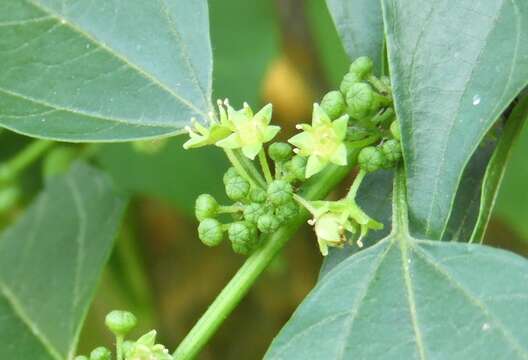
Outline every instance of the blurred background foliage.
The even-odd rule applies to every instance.
[[[87,352],[96,345],[112,343],[112,338],[103,325],[104,315],[113,308],[129,309],[137,313],[141,325],[137,334],[153,328],[159,329],[161,341],[172,347],[179,342],[245,259],[233,253],[227,244],[216,248],[206,248],[198,241],[193,213],[194,200],[198,194],[208,191],[220,200],[225,199],[221,177],[228,165],[222,153],[214,148],[184,151],[181,146],[185,137],[169,139],[154,153],[142,152],[130,144],[104,144],[92,150],[91,160],[112,175],[116,184],[128,192],[132,199],[112,257],[105,272],[81,337],[81,352]],[[211,33],[214,56],[214,98],[229,97],[231,103],[239,107],[245,100],[256,109],[269,101],[274,104],[274,120],[290,131],[296,123],[309,121],[313,105],[327,90],[337,87],[349,64],[323,0],[210,0]],[[310,229],[304,228],[265,274],[207,347],[199,359],[256,359],[261,357],[271,340],[314,284],[322,261]],[[528,163],[525,159],[528,149],[528,128],[525,128],[515,146],[497,201],[497,205],[484,243],[512,250],[526,257],[528,250]],[[0,216],[1,225],[9,224],[43,185],[42,161],[25,171],[19,180],[18,206]],[[32,140],[3,130],[0,160],[8,159]],[[77,151],[87,145],[65,145]]]

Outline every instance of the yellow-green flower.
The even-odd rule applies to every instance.
[[[346,232],[356,233],[359,226],[360,234],[357,242],[360,247],[363,246],[362,241],[370,229],[380,230],[384,225],[372,219],[362,211],[356,203],[348,199],[344,199],[336,201],[307,201],[296,195],[296,200],[308,210],[314,216],[308,223],[314,227],[320,251],[323,256],[327,256],[329,247],[342,247],[346,242]]]
[[[280,130],[279,126],[270,125],[272,114],[272,105],[268,104],[254,115],[250,107],[245,103],[243,109],[235,110],[231,107],[227,105],[228,117],[232,132],[229,136],[217,142],[215,145],[229,149],[236,149],[240,148],[243,154],[250,159],[254,159],[257,154],[261,151],[263,144],[273,139]]]
[[[347,165],[347,152],[344,140],[346,136],[347,129],[348,115],[344,115],[333,121],[330,118],[318,104],[314,104],[312,124],[301,124],[297,126],[302,132],[289,139],[289,142],[298,148],[296,151],[299,155],[308,157],[305,176],[307,178],[321,171],[324,167],[330,163],[342,166]]]
[[[132,344],[130,348],[125,351],[125,360],[172,360],[172,357],[167,349],[163,345],[155,343],[156,333],[157,331],[153,330],[139,338],[137,341]]]
[[[230,135],[232,132],[231,125],[221,100],[218,100],[218,105],[220,117],[219,123],[214,117],[214,114],[209,114],[210,125],[207,127],[201,124],[193,118],[191,122],[194,128],[190,127],[186,127],[190,137],[190,139],[183,145],[184,149],[195,148],[214,144]],[[227,98],[225,101],[227,107]]]

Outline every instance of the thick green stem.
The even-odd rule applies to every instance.
[[[229,160],[233,166],[241,176],[245,178],[252,186],[257,187],[266,188],[266,184],[261,175],[255,167],[254,164],[247,159],[243,156],[239,156],[236,150],[224,149],[225,152]]]
[[[273,234],[269,236],[263,247],[256,250],[247,260],[202,316],[180,344],[174,354],[174,359],[179,360],[193,359],[199,352],[250,289],[252,285],[296,231],[309,218],[309,214],[304,208],[296,218]],[[346,167],[332,166],[306,184],[302,193],[302,197],[308,200],[312,200],[324,198],[350,171],[355,164],[356,152],[351,157],[350,165]]]
[[[271,172],[264,150],[262,149],[259,153],[258,155],[261,168],[263,172],[265,179],[268,184],[272,182],[273,178]]]
[[[34,162],[54,144],[54,142],[47,140],[35,140],[29,145],[4,164],[0,165],[0,182],[7,182],[11,181],[22,171]]]
[[[409,235],[408,220],[408,214],[406,192],[406,184],[405,171],[403,165],[401,165],[397,168],[394,180],[393,195],[393,209],[392,234],[402,234]]]
[[[353,183],[348,192],[346,198],[353,201],[355,200],[357,193],[358,190],[361,184],[367,173],[365,170],[360,170],[354,179]]]

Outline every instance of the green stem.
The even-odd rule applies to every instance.
[[[0,166],[0,182],[8,182],[13,180],[22,171],[34,162],[52,146],[54,142],[47,140],[35,140],[12,158],[8,161]]]
[[[408,214],[406,192],[406,182],[405,173],[403,165],[400,165],[397,169],[394,179],[393,202],[393,216],[392,234],[402,234],[409,235],[408,220]]]
[[[123,336],[116,336],[116,359],[119,360],[123,360],[123,344],[124,340]]]
[[[235,150],[234,153],[237,157],[239,161],[246,170],[246,171],[251,178],[259,185],[264,189],[268,187],[262,175],[258,170],[257,168],[251,160],[245,156],[244,156],[240,150]]]
[[[259,153],[258,156],[261,168],[263,172],[267,184],[270,184],[273,180],[273,179],[269,165],[263,148]]]
[[[258,186],[254,180],[250,177],[245,168],[240,162],[232,150],[229,149],[225,149],[225,152],[229,160],[233,166],[242,177],[247,180],[250,184],[254,186]]]
[[[272,261],[277,254],[297,230],[309,217],[308,211],[302,209],[298,216],[287,225],[283,226],[276,232],[269,236],[264,246],[256,250],[246,261],[214,301],[179,345],[174,354],[174,360],[182,360],[193,359],[204,346],[249,290],[258,277]],[[351,157],[350,165],[346,167],[331,166],[320,174],[307,182],[302,193],[302,197],[308,200],[320,199],[325,197],[349,172],[354,165],[358,151],[354,151]]]
[[[346,198],[349,200],[355,201],[356,196],[359,188],[361,184],[367,173],[366,171],[362,170],[360,170],[354,179],[354,180],[351,187],[348,192]]]

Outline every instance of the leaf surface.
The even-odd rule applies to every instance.
[[[516,0],[491,0],[483,2],[468,0],[443,0],[426,2],[415,0],[382,0],[389,61],[396,110],[402,125],[402,138],[408,182],[409,211],[413,233],[420,237],[439,239],[446,226],[460,180],[467,163],[485,134],[512,100],[528,83],[528,2]]]
[[[123,141],[177,134],[193,116],[203,121],[210,110],[212,57],[210,49],[207,4],[205,0],[190,1],[178,0],[134,1],[112,0],[101,2],[85,1],[29,0],[5,0],[0,3],[0,28],[2,32],[0,43],[0,124],[5,127],[30,136],[71,141]]]
[[[77,163],[67,175],[53,179],[21,218],[3,233],[0,239],[0,344],[0,359],[60,360],[73,358],[80,330],[102,269],[109,256],[125,203],[124,199],[116,194],[108,178],[97,170]]]

